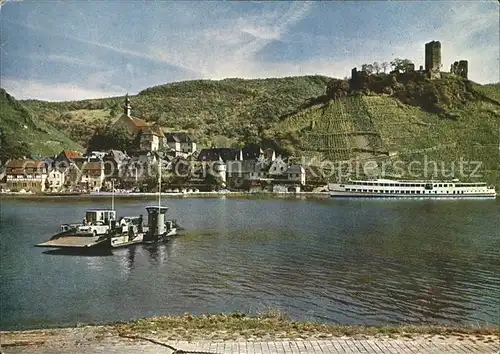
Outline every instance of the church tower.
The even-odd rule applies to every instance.
[[[131,117],[131,110],[130,101],[127,93],[126,97],[125,97],[124,114],[128,116],[129,117]]]

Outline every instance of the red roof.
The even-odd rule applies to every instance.
[[[80,152],[73,151],[67,150],[63,150],[62,155],[63,153],[68,160],[72,160],[76,158],[81,158],[82,156]]]
[[[147,127],[150,125],[147,122],[139,118],[134,117],[130,117],[135,126],[139,128],[143,127]]]

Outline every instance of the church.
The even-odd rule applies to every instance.
[[[123,113],[114,124],[112,128],[118,129],[123,128],[130,134],[134,136],[141,133],[140,145],[140,149],[147,151],[157,151],[162,148],[165,137],[163,130],[158,124],[151,124],[141,119],[131,115],[131,108],[129,96],[126,94],[124,109]]]

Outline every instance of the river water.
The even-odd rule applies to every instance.
[[[399,200],[267,198],[254,199],[223,198],[166,198],[163,204],[171,207],[169,212],[185,229],[184,234],[166,244],[155,246],[136,246],[96,255],[74,255],[60,254],[32,246],[46,240],[59,229],[61,223],[81,220],[87,208],[109,207],[109,199],[23,199],[5,198],[1,199],[0,262],[1,330],[21,329],[117,321],[154,315],[238,311],[254,313],[270,308],[282,310],[295,319],[337,324],[446,324],[459,325],[500,324],[500,200]],[[116,199],[118,216],[146,214],[144,207],[155,200]]]

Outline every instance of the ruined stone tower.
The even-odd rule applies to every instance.
[[[455,75],[463,77],[465,79],[469,78],[468,77],[468,61],[466,60],[462,60],[458,61],[455,61],[451,66],[450,74],[451,73]]]
[[[440,78],[441,58],[441,43],[438,41],[432,41],[425,44],[425,70],[428,75],[430,79],[436,78]]]

